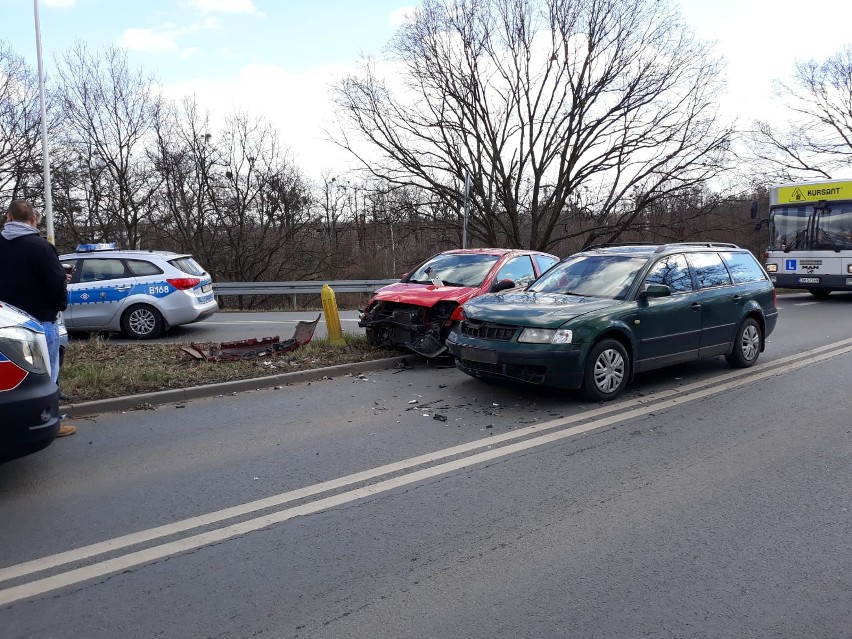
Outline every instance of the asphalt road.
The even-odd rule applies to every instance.
[[[795,295],[783,299],[781,321],[757,367],[740,374],[720,359],[642,375],[617,404],[591,405],[571,394],[478,382],[452,369],[412,367],[81,420],[79,433],[31,457],[0,465],[0,637],[19,637],[757,637],[852,637],[852,433],[846,380],[852,379],[852,296],[834,296],[823,303]]]
[[[321,311],[295,312],[219,312],[204,321],[170,328],[167,334],[155,341],[161,343],[217,342],[274,336],[286,339],[292,337],[298,321],[312,321],[321,316],[314,336],[319,338],[327,336],[325,318]],[[358,310],[339,311],[342,331],[363,335],[364,329],[358,327]],[[109,339],[116,343],[129,343],[133,342],[117,334],[110,334]],[[85,333],[72,335],[76,339],[84,339],[89,336]]]

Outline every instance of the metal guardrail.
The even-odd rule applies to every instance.
[[[281,295],[320,294],[324,284],[328,284],[336,294],[345,293],[372,293],[384,286],[398,282],[398,278],[384,280],[345,280],[311,281],[259,282],[219,282],[213,283],[213,292],[217,295]]]

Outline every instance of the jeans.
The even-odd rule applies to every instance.
[[[58,383],[59,367],[59,358],[60,342],[58,326],[56,322],[41,321],[45,334],[50,362],[50,372],[51,378],[54,383]]]

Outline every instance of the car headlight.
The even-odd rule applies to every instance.
[[[24,328],[15,326],[15,327],[0,328],[0,351],[11,361],[23,369],[36,374],[50,374],[50,366],[46,339],[44,335]]]
[[[524,343],[539,343],[568,344],[572,343],[573,333],[572,329],[557,329],[525,328],[519,336],[518,341]]]
[[[777,272],[778,268],[778,265],[774,263],[770,263],[766,265],[766,269],[768,273],[773,273]]]

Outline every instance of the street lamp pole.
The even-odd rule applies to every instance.
[[[45,95],[45,79],[43,67],[39,9],[39,0],[33,0],[35,23],[39,85],[41,123],[41,132],[43,152],[44,195],[47,241],[55,245],[51,182],[49,151],[47,137],[47,125]]]

